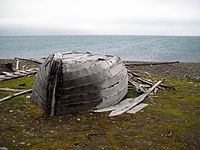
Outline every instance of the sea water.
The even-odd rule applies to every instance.
[[[67,35],[65,36],[0,36],[0,58],[12,58],[16,57],[31,58],[40,58],[45,57],[55,52],[75,51],[82,52],[89,52],[97,54],[104,54],[115,55],[120,57],[124,60],[141,61],[173,61],[177,60],[179,61],[196,62],[200,62],[200,36],[132,36],[100,35]]]

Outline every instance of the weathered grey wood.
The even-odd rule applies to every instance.
[[[125,62],[125,65],[132,65],[139,66],[152,65],[159,65],[166,64],[170,64],[181,63],[178,61],[173,61],[169,62],[143,62],[145,63],[138,62],[140,63],[134,62]]]
[[[114,92],[116,93],[111,94],[111,96],[107,97],[102,100],[102,104],[101,102],[97,107],[96,105],[96,109],[99,109],[112,106],[115,105],[120,102],[120,101],[126,94],[128,90],[128,88],[126,85],[124,88],[119,91]]]
[[[124,78],[119,84],[115,85],[112,87],[101,90],[94,91],[92,92],[90,91],[86,93],[82,93],[77,95],[78,94],[71,95],[70,93],[66,95],[65,95],[61,98],[59,99],[58,103],[62,104],[65,103],[72,103],[72,104],[74,103],[87,101],[91,99],[102,99],[104,101],[105,98],[105,101],[112,101],[114,100],[110,100],[108,99],[113,99],[112,95],[113,96],[117,94],[116,92],[120,93],[120,90],[124,89],[124,87],[127,87],[127,78]],[[113,93],[113,95],[110,94]],[[116,104],[118,102],[117,100]]]
[[[3,72],[1,73],[9,77],[18,77],[12,73],[8,72]]]
[[[0,79],[4,79],[2,80],[7,79],[11,78],[5,75],[0,75]]]
[[[65,88],[67,87],[76,86],[77,84],[77,87],[84,84],[88,83],[92,83],[103,80],[108,80],[106,79],[111,78],[116,75],[122,71],[126,72],[127,73],[126,69],[123,68],[125,67],[122,64],[116,65],[111,68],[103,69],[99,68],[97,72],[91,72],[90,74],[82,76],[80,73],[78,78],[78,74],[76,79],[72,78],[74,79],[68,79],[66,75],[63,72],[63,77],[65,78],[64,81],[66,80],[66,82],[64,82],[64,86]],[[115,71],[112,71],[113,70]]]
[[[5,97],[1,99],[0,98],[0,102],[2,102],[10,99],[16,97],[27,93],[32,92],[32,89],[27,89],[29,90],[25,90],[18,93],[16,93],[12,95]]]
[[[18,76],[21,75],[23,76],[25,74],[18,72],[13,72],[13,74]]]
[[[128,88],[128,81],[127,70],[118,57],[109,56],[95,55],[87,53],[83,54],[74,52],[69,52],[65,53],[56,53],[53,57],[48,57],[44,63],[40,67],[36,76],[34,87],[34,90],[32,96],[32,100],[39,105],[44,109],[47,116],[50,109],[51,111],[49,115],[58,115],[67,113],[72,112],[76,112],[82,110],[94,108],[101,108],[116,104],[124,97],[127,92]],[[61,67],[59,71],[57,85],[58,83],[56,90],[51,90],[54,85],[52,82],[52,80],[57,73],[55,71],[52,75],[52,71],[56,68],[54,61],[61,61]],[[55,95],[55,99],[52,99],[52,96]],[[48,93],[51,91],[53,94]]]
[[[137,77],[141,77],[142,76],[128,69],[127,72],[128,70],[128,74],[129,73],[133,76]]]
[[[119,115],[129,110],[135,106],[140,103],[154,90],[158,85],[162,83],[162,79],[161,81],[159,81],[155,84],[143,94],[133,99],[134,101],[127,104],[122,106],[122,107],[117,108],[110,113],[109,115],[110,117]]]
[[[46,111],[47,111],[47,106],[51,104],[48,104],[47,97],[47,93],[48,85],[47,87],[48,83],[46,82],[48,82],[51,69],[53,62],[53,57],[52,55],[48,57],[45,61],[40,67],[37,73],[35,78],[35,82],[33,87],[33,91],[31,97],[32,102],[39,105],[41,107]]]
[[[41,64],[45,61],[41,59],[42,60],[30,58],[30,59],[23,58],[15,57],[16,60],[22,60],[31,61],[36,63]]]
[[[123,71],[123,69],[120,73],[115,76],[111,77],[113,78],[108,78],[106,77],[102,80],[100,80],[84,84],[67,88],[63,88],[63,90],[65,93],[76,94],[81,94],[82,92],[84,93],[88,91],[92,92],[98,90],[104,89],[110,86],[111,85],[115,84],[117,81],[121,81],[126,75],[126,71]]]
[[[15,89],[7,88],[0,88],[1,91],[13,91],[15,92],[24,91],[20,89]]]
[[[132,104],[133,106],[133,107],[142,101],[143,101],[146,96],[151,92],[152,92],[152,90],[156,88],[162,81],[157,82],[153,87],[152,87],[143,94],[135,98],[128,98],[122,101],[118,104],[117,105],[105,108],[94,110],[94,112],[105,112],[109,111],[122,109],[130,107]]]
[[[126,112],[127,113],[134,114],[146,107],[149,105],[147,104],[142,103],[140,104],[139,104],[134,107]]]
[[[129,77],[128,82],[133,85],[138,93],[145,92],[144,87],[143,89],[141,85],[130,78]]]
[[[66,71],[64,68],[68,68],[67,66],[65,67],[65,64],[63,64],[63,72],[64,76],[67,80],[69,79],[73,80],[71,79],[76,79],[81,77],[82,76],[87,76],[92,73],[96,73],[96,72],[105,70],[116,64],[118,60],[111,60],[113,61],[109,60],[112,62],[108,63],[107,61],[99,61],[89,66],[86,66],[78,70],[72,71]],[[121,62],[120,62],[121,64],[123,63]]]
[[[154,83],[151,81],[144,78],[136,78],[136,80],[141,81],[141,82],[152,86]],[[158,87],[158,89],[164,89],[162,88],[169,89],[174,89],[174,86],[169,86],[162,84],[161,83]]]
[[[0,75],[0,79],[2,79],[0,81],[9,80],[18,78],[29,75],[34,74],[38,71],[34,68],[35,69],[31,69],[27,71],[21,71],[19,70],[16,72],[11,73],[7,72],[3,72],[1,73],[5,75],[4,76]]]
[[[122,78],[117,81],[114,81],[116,82],[112,84],[108,87],[109,86],[105,87],[99,87],[98,83],[96,86],[96,88],[94,87],[92,87],[90,91],[90,86],[85,86],[85,87],[84,91],[82,86],[79,90],[78,88],[79,91],[75,91],[74,93],[74,91],[76,88],[74,90],[70,91],[65,90],[65,97],[71,97],[76,96],[87,95],[89,92],[89,94],[93,94],[97,93],[105,97],[108,95],[111,95],[109,94],[115,92],[113,91],[117,91],[119,90],[125,86],[126,86],[126,84],[125,80],[127,80],[127,76],[124,77],[123,75],[123,78]]]
[[[55,95],[56,93],[57,79],[57,75],[59,74],[56,74],[55,79],[54,83],[55,82],[54,84],[53,93],[52,97],[53,95],[51,105],[51,109],[50,116],[54,116],[55,115],[55,111],[56,107],[55,109],[56,97]]]
[[[133,101],[133,98],[128,98],[121,101],[121,102],[116,105],[110,106],[111,107],[107,107],[100,109],[92,110],[95,112],[106,112],[114,110],[121,107],[126,104],[129,103],[131,102],[129,101]]]

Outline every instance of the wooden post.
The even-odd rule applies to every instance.
[[[16,70],[19,70],[19,59],[17,59],[16,64]]]

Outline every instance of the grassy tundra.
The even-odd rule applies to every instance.
[[[143,110],[135,114],[123,114],[117,117],[109,118],[107,113],[100,113],[82,112],[78,114],[45,118],[41,109],[26,98],[28,94],[13,98],[7,101],[0,103],[0,147],[6,147],[9,149],[36,149],[34,150],[52,149],[126,149],[199,149],[200,141],[200,81],[194,80],[167,77],[165,83],[169,85],[173,84],[176,88],[176,91],[161,90],[154,96],[148,98],[144,101],[150,105]],[[34,82],[34,76],[30,76],[8,81],[0,82],[0,87],[6,87],[18,89],[31,89]],[[0,99],[14,92],[0,91]],[[136,94],[133,91],[129,90],[126,97],[131,97]],[[20,86],[18,85],[25,82],[25,86]],[[149,76],[150,79],[158,79],[154,77]]]

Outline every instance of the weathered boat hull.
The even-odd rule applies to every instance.
[[[126,95],[128,88],[128,80],[127,71],[120,58],[112,56],[93,55],[89,53],[85,53],[83,54],[75,52],[67,53],[57,53],[48,57],[46,61],[42,64],[37,74],[32,94],[32,101],[42,107],[45,111],[46,115],[61,115],[69,113],[77,112],[83,110],[108,107],[117,103]]]

